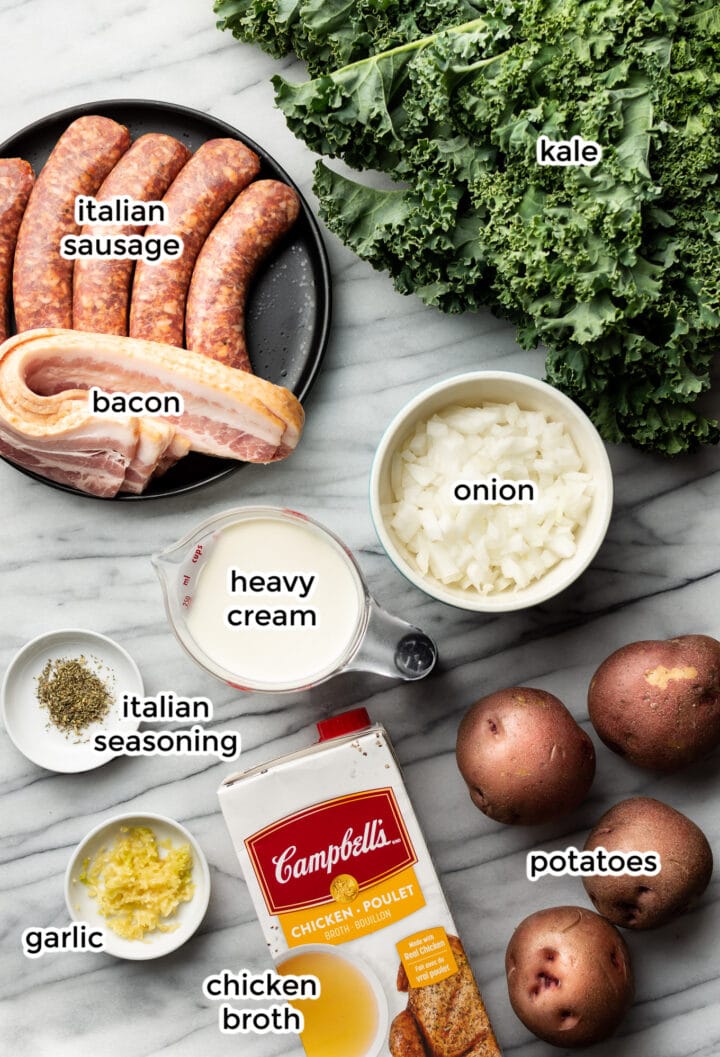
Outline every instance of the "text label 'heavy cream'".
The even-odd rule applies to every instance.
[[[227,594],[249,596],[271,594],[281,594],[285,596],[296,596],[298,600],[305,600],[312,592],[318,576],[314,573],[266,573],[250,572],[231,566],[227,576]],[[246,627],[252,625],[258,627],[318,627],[318,614],[314,608],[297,608],[293,606],[280,606],[273,609],[264,608],[254,609],[230,608],[226,614],[226,621],[230,627]]]

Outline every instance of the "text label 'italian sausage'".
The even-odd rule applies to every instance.
[[[536,486],[531,480],[514,480],[498,478],[495,474],[483,480],[459,480],[452,487],[452,500],[454,504],[471,505],[510,505],[536,502]]]
[[[299,600],[305,600],[312,593],[318,578],[317,573],[299,572],[256,572],[244,570],[234,566],[227,569],[227,594],[236,596],[271,595],[295,596]],[[314,628],[318,626],[318,614],[316,609],[309,607],[301,608],[290,605],[283,605],[270,608],[229,608],[226,613],[226,623],[232,628],[252,627],[261,628],[273,627]]]
[[[602,158],[602,146],[595,141],[585,139],[577,134],[569,140],[553,140],[543,134],[538,139],[536,143],[536,160],[539,165],[572,167],[595,166]]]
[[[182,394],[175,392],[136,392],[126,393],[120,392],[108,393],[93,385],[88,392],[88,411],[95,416],[114,416],[118,414],[135,414],[176,417],[184,413],[184,400]]]
[[[21,938],[23,952],[26,957],[32,959],[42,957],[45,953],[61,951],[66,952],[101,952],[106,948],[102,930],[96,929],[86,922],[75,922],[61,928],[49,927],[28,927],[23,932]]]

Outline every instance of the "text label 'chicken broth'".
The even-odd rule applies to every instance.
[[[188,632],[207,657],[242,681],[268,683],[276,682],[280,670],[284,682],[301,686],[335,669],[346,655],[356,636],[364,605],[364,591],[354,567],[337,543],[313,526],[302,521],[261,517],[237,522],[224,528],[203,555],[203,563],[192,595],[186,599]]]

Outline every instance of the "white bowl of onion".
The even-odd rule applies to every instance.
[[[510,372],[480,371],[447,378],[420,393],[399,411],[384,433],[373,461],[370,485],[371,512],[379,540],[400,572],[425,593],[452,606],[479,612],[506,612],[538,605],[561,592],[580,576],[595,556],[605,536],[612,511],[613,477],[604,443],[588,417],[571,399],[542,381]]]

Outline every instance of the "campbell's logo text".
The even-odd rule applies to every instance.
[[[417,859],[392,788],[382,788],[341,797],[315,805],[272,824],[246,840],[245,844],[269,910],[273,914],[331,902],[330,882],[338,872],[351,872],[361,891],[415,863]]]
[[[299,855],[297,847],[293,845],[285,849],[280,856],[273,859],[276,880],[280,884],[321,871],[331,877],[338,864],[388,846],[392,843],[401,843],[398,837],[394,842],[387,839],[380,818],[366,823],[362,833],[357,836],[352,827],[348,827],[340,844],[331,844],[325,849],[306,856]]]

